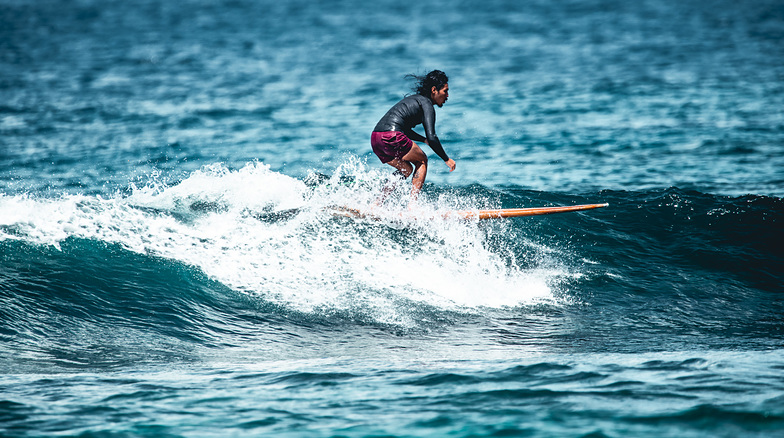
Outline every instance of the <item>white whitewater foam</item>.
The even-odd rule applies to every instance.
[[[234,288],[303,312],[360,310],[381,322],[408,325],[415,324],[408,309],[412,302],[447,310],[470,311],[485,307],[497,308],[546,302],[557,303],[550,284],[569,274],[562,269],[547,267],[524,269],[509,264],[501,249],[490,244],[495,233],[505,232],[504,225],[481,226],[475,221],[399,219],[387,222],[333,217],[324,207],[337,204],[367,208],[377,196],[386,179],[357,160],[349,160],[338,168],[327,183],[309,189],[302,181],[274,172],[262,163],[252,163],[236,171],[217,165],[204,167],[176,185],[151,184],[134,190],[130,196],[105,199],[99,197],[71,196],[55,199],[35,199],[23,196],[0,196],[0,237],[56,246],[67,237],[93,239],[121,245],[132,251],[164,257],[197,267],[214,279]],[[433,213],[463,201],[442,195],[436,203],[421,197],[416,211]],[[410,182],[403,182],[390,196],[388,211],[405,211]],[[287,219],[257,220],[255,214],[298,209],[298,213]],[[351,185],[339,183],[348,176],[359,182]],[[206,204],[218,207],[194,210],[192,206]]]

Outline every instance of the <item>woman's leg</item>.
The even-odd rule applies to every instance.
[[[417,144],[412,142],[412,148],[401,158],[396,158],[387,163],[398,169],[405,179],[413,173],[411,196],[415,199],[418,193],[421,189],[425,181],[427,170],[427,156]]]

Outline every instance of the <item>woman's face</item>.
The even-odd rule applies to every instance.
[[[447,83],[438,91],[435,86],[432,87],[431,92],[431,99],[437,107],[442,107],[444,103],[448,100],[448,95],[449,87]]]

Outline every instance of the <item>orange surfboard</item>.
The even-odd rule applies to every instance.
[[[446,217],[457,217],[469,219],[483,219],[506,218],[532,216],[568,212],[582,211],[587,210],[606,207],[610,204],[603,203],[601,204],[588,204],[568,206],[546,207],[524,208],[511,208],[507,209],[454,211],[448,212],[443,215]]]
[[[438,217],[449,218],[472,219],[494,219],[520,217],[533,216],[569,212],[582,211],[605,207],[609,205],[607,202],[600,204],[588,204],[568,206],[546,207],[524,208],[493,209],[489,210],[465,210],[449,211],[441,213]],[[381,219],[381,215],[373,211],[365,211],[353,208],[336,206],[330,208],[332,214],[345,217],[360,218]]]

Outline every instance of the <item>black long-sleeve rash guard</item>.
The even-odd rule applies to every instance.
[[[432,102],[428,97],[417,94],[406,97],[393,106],[382,118],[374,128],[374,132],[400,131],[413,140],[421,142],[426,140],[431,149],[441,158],[445,161],[449,160],[435,132],[435,110]],[[425,133],[425,137],[413,131],[413,127],[422,123]]]

